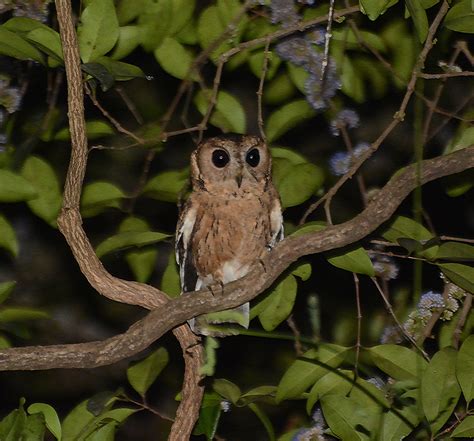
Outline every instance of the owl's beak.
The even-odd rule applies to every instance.
[[[243,174],[241,170],[237,175],[235,179],[236,179],[236,182],[238,186],[238,188],[240,188],[242,183],[243,178]]]

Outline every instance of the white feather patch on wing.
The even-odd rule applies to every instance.
[[[176,237],[176,244],[180,244],[181,241],[182,246],[176,245],[176,260],[178,264],[180,271],[180,276],[182,290],[184,288],[185,274],[185,264],[187,255],[187,251],[190,245],[190,240],[195,223],[197,210],[195,209],[189,209],[185,214],[183,218]]]
[[[275,203],[270,213],[270,224],[272,233],[272,237],[268,247],[273,248],[275,244],[283,239],[284,235],[283,217],[280,203]]]

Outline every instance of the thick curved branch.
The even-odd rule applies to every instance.
[[[82,272],[92,286],[101,294],[111,299],[152,309],[166,302],[167,296],[159,290],[150,286],[117,278],[107,272],[96,255],[82,227],[82,220],[79,210],[82,187],[86,169],[88,152],[84,112],[84,92],[77,38],[73,20],[70,0],[55,0],[67,77],[68,97],[68,111],[71,139],[71,156],[65,184],[62,209],[58,221],[59,228],[66,239]],[[187,325],[183,325],[173,331],[182,348],[185,366],[182,394],[183,398],[178,408],[175,421],[170,432],[169,440],[180,440],[189,438],[198,416],[204,388],[199,384],[201,377],[198,371],[203,359],[203,351],[198,339],[190,330]],[[107,353],[108,345],[105,341],[104,353]]]
[[[214,295],[209,291],[192,292],[167,302],[151,312],[143,319],[131,326],[127,332],[99,342],[39,347],[12,348],[0,351],[0,370],[36,370],[58,368],[90,368],[112,363],[135,354],[145,349],[154,341],[170,330],[195,316],[214,311],[235,307],[251,300],[271,285],[280,274],[292,263],[302,256],[323,252],[342,247],[363,239],[391,217],[400,204],[418,185],[416,164],[404,169],[391,179],[377,194],[364,211],[349,221],[338,225],[328,227],[321,231],[294,237],[290,237],[279,243],[263,260],[263,265],[257,265],[254,270],[242,279],[224,286],[223,295]],[[461,172],[474,167],[474,146],[450,154],[421,162],[420,184],[424,184],[439,178]]]

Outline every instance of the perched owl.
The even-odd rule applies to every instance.
[[[191,155],[191,173],[192,191],[180,215],[176,235],[176,252],[180,273],[182,292],[186,292],[228,283],[246,275],[266,252],[283,238],[283,222],[279,196],[271,180],[271,156],[268,148],[260,138],[253,136],[229,135],[204,140]],[[189,321],[192,330],[197,334],[213,336],[223,336],[238,333],[235,329],[223,328],[222,324],[233,323],[247,328],[249,321],[249,303],[236,308],[200,316]]]

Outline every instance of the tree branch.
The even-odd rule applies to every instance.
[[[124,333],[103,341],[77,344],[38,347],[11,348],[0,351],[0,370],[37,370],[59,368],[91,368],[113,363],[144,350],[153,342],[170,330],[191,318],[206,313],[235,307],[251,300],[271,285],[280,274],[292,263],[302,256],[318,253],[342,247],[363,239],[391,217],[401,203],[417,185],[417,179],[424,184],[439,178],[461,172],[474,167],[474,145],[447,155],[421,162],[421,173],[417,178],[416,164],[403,169],[382,188],[361,213],[345,223],[328,227],[321,231],[299,236],[291,236],[281,242],[263,258],[263,265],[259,265],[244,278],[224,286],[222,295],[214,295],[209,291],[190,292],[175,299],[165,301],[143,319],[135,323]],[[137,290],[141,289],[142,284],[136,284]],[[140,290],[135,295],[140,298]]]
[[[86,169],[88,152],[84,112],[84,93],[77,38],[73,20],[70,0],[55,0],[66,71],[68,94],[68,113],[71,137],[71,156],[65,184],[62,209],[58,219],[58,225],[83,273],[92,287],[101,294],[111,299],[152,309],[166,302],[167,296],[156,288],[146,285],[119,279],[107,272],[96,255],[82,227],[82,220],[79,209],[82,187]],[[199,370],[203,357],[203,351],[198,339],[187,326],[183,325],[173,331],[182,348],[185,365],[182,397],[169,438],[177,441],[189,438],[198,416],[204,388],[199,384],[201,377]],[[103,342],[102,353],[92,355],[98,361],[106,358],[111,344],[115,344],[115,339]],[[92,353],[87,343],[84,348],[85,361]],[[65,355],[68,349],[66,345]]]

